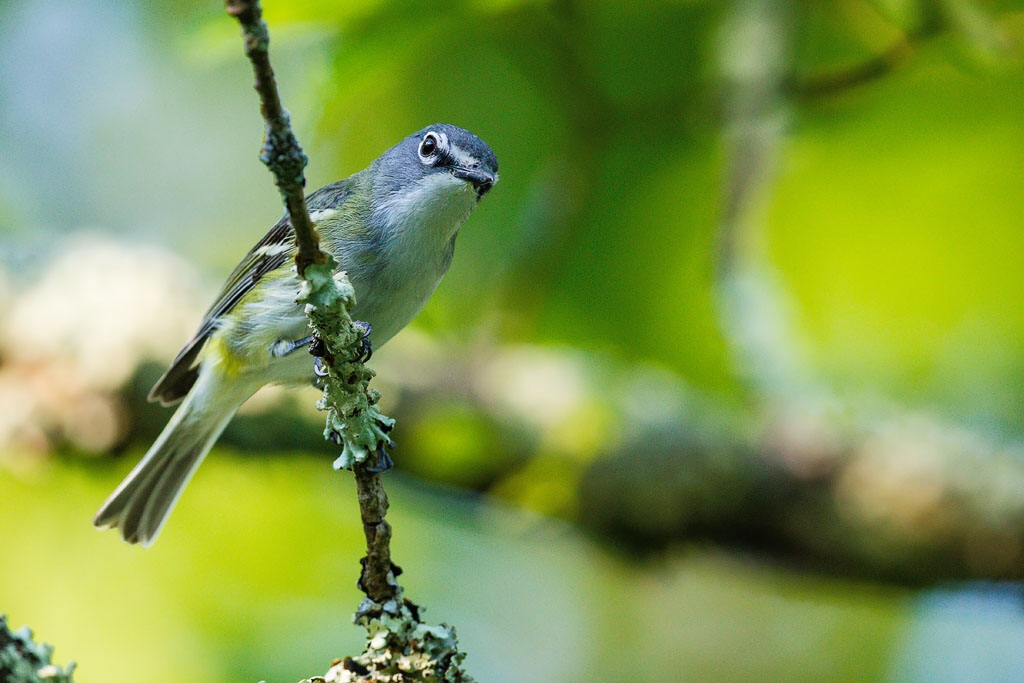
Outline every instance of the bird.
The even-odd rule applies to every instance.
[[[149,546],[155,541],[187,483],[239,408],[257,390],[267,384],[304,385],[313,377],[313,358],[303,351],[311,340],[307,317],[296,300],[301,284],[294,265],[295,235],[286,213],[233,269],[192,337],[155,384],[147,399],[177,408],[147,453],[100,507],[92,522],[97,529],[117,528],[125,542]],[[355,289],[356,303],[349,315],[366,324],[373,348],[380,348],[415,317],[432,295],[450,266],[459,229],[480,201],[498,181],[498,161],[492,149],[473,133],[454,125],[438,123],[407,136],[358,173],[309,193],[305,203],[325,249],[332,255]]]

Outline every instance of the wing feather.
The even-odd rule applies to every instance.
[[[205,314],[196,333],[181,350],[162,377],[158,380],[149,394],[148,400],[166,405],[176,404],[188,393],[198,376],[198,357],[208,339],[216,330],[222,318],[232,310],[245,295],[251,291],[264,276],[293,258],[295,237],[289,218],[285,216],[266,233],[232,271],[212,304]],[[307,206],[311,213],[340,207],[351,195],[351,181],[346,179],[321,188],[307,197]]]

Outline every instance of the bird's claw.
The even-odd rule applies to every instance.
[[[362,321],[354,321],[353,324],[362,334],[359,352],[354,360],[361,363],[365,363],[369,361],[373,354],[373,349],[370,337],[373,328],[370,323]]]
[[[376,452],[377,457],[377,461],[372,467],[368,467],[367,471],[371,473],[378,474],[388,471],[394,467],[394,463],[389,454],[382,445]],[[391,442],[389,445],[393,447],[395,443]]]

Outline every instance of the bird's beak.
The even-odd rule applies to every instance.
[[[452,169],[452,173],[456,177],[472,184],[476,190],[478,197],[481,197],[489,191],[497,181],[496,175],[480,168],[474,168],[458,166]]]

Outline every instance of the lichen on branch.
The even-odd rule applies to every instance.
[[[35,642],[31,631],[27,626],[13,632],[8,628],[5,615],[0,614],[0,680],[4,683],[73,683],[74,661],[64,668],[50,662],[53,650],[50,645]]]
[[[473,681],[460,667],[464,655],[458,652],[454,629],[444,625],[430,627],[419,620],[419,607],[404,598],[396,578],[401,570],[390,561],[391,528],[385,519],[389,503],[380,475],[391,463],[385,449],[393,444],[388,435],[395,422],[381,413],[377,405],[379,394],[368,386],[375,373],[363,364],[366,328],[352,320],[348,312],[355,303],[355,293],[344,272],[338,272],[336,260],[319,248],[319,239],[304,203],[306,157],[293,133],[287,111],[282,108],[269,58],[269,35],[258,0],[225,0],[226,11],[241,23],[246,54],[252,65],[266,131],[260,158],[271,171],[282,196],[297,241],[296,270],[303,281],[297,302],[302,304],[315,335],[311,347],[325,391],[317,406],[328,413],[324,436],[343,448],[333,466],[353,470],[367,549],[358,585],[366,595],[355,616],[355,622],[367,629],[368,643],[362,655],[340,659],[325,676],[310,681]]]
[[[337,468],[348,468],[365,461],[373,454],[380,454],[390,442],[387,434],[394,421],[381,414],[376,405],[378,394],[367,386],[374,373],[359,361],[363,334],[346,311],[355,304],[355,294],[344,273],[336,272],[337,262],[319,247],[319,239],[305,205],[303,172],[308,160],[292,130],[289,116],[281,103],[269,57],[269,34],[259,2],[254,0],[225,0],[226,11],[241,23],[246,53],[252,65],[266,131],[260,158],[272,173],[282,196],[296,239],[296,270],[304,282],[298,300],[304,307],[322,351],[324,397],[318,405],[328,413],[325,436],[344,448],[336,463]]]
[[[385,457],[383,449],[392,444],[388,434],[394,426],[394,420],[382,414],[377,405],[380,393],[367,387],[375,373],[359,359],[364,334],[348,314],[348,309],[356,303],[354,290],[343,272],[335,272],[336,264],[331,257],[325,264],[308,265],[297,301],[303,305],[316,334],[317,356],[322,358],[324,393],[317,406],[327,412],[327,423],[324,432],[325,438],[344,448],[334,464],[335,469],[350,469],[358,463],[364,463],[372,456]]]

